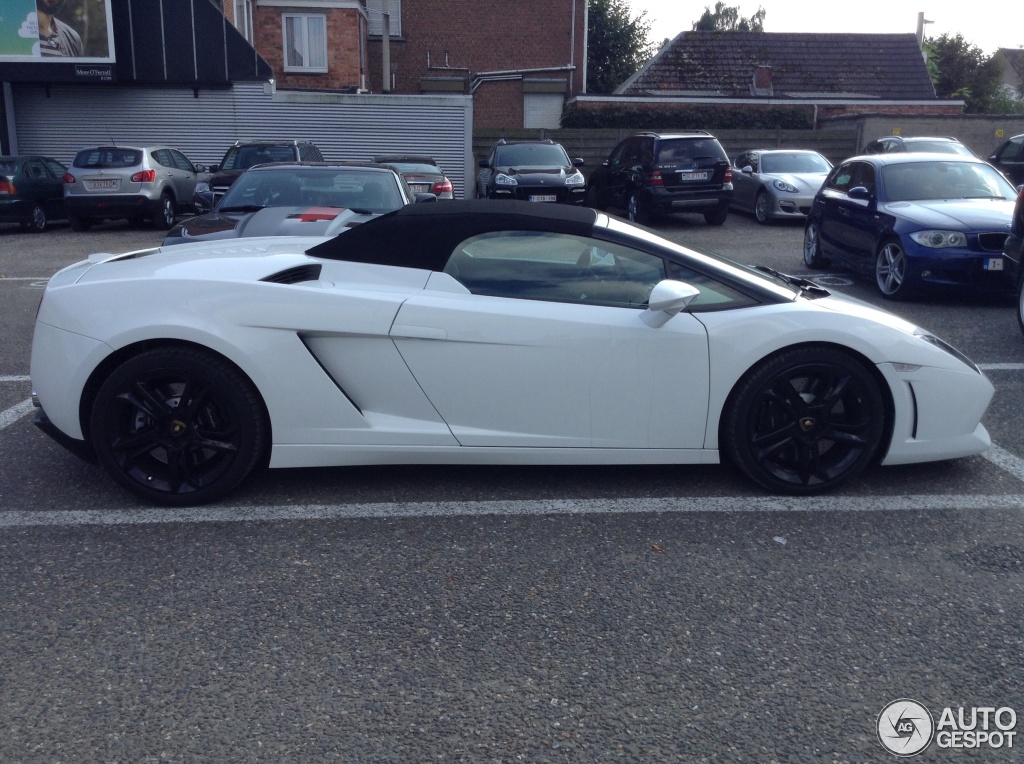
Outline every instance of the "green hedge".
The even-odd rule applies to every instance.
[[[812,125],[810,116],[805,109],[797,107],[783,108],[755,108],[731,106],[704,106],[654,107],[618,105],[594,108],[568,107],[561,116],[561,128],[645,129],[657,124],[660,128],[693,129],[810,129]]]

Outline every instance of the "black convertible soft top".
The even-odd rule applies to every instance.
[[[308,255],[319,258],[369,263],[441,271],[457,244],[471,237],[493,231],[540,231],[590,236],[598,214],[590,208],[552,204],[502,200],[454,200],[410,205],[357,226],[306,251]]]

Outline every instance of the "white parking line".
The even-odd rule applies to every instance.
[[[18,376],[0,376],[0,382],[14,383],[19,382],[26,382],[30,381],[30,377],[26,375],[20,375]]]
[[[1024,495],[961,495],[908,495],[884,497],[748,497],[654,498],[456,502],[395,502],[383,503],[254,507],[222,506],[188,509],[168,509],[57,511],[17,511],[0,513],[0,529],[41,526],[142,525],[165,523],[205,523],[433,517],[457,517],[503,515],[567,515],[726,512],[810,512],[923,511],[1002,509],[1021,510],[1024,506]]]
[[[18,404],[1,412],[0,413],[0,431],[32,412],[34,407],[30,398]]]

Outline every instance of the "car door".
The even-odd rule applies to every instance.
[[[827,181],[821,192],[823,207],[820,229],[821,242],[824,254],[844,261],[858,270],[864,270],[869,267],[876,245],[878,223],[875,169],[871,163],[863,161],[849,161],[840,165]],[[867,188],[873,198],[869,199],[852,198],[848,192],[859,187]]]
[[[65,219],[67,215],[64,199],[64,187],[63,178],[68,168],[53,158],[43,157],[39,159],[46,168],[50,179],[48,182],[49,192],[47,196],[49,207],[47,211],[48,216],[54,219]]]
[[[615,149],[610,157],[607,170],[606,195],[606,203],[610,206],[623,209],[627,208],[628,194],[632,191],[634,170],[641,162],[643,147],[642,137],[632,137],[624,141]]]
[[[433,274],[427,289],[407,300],[400,309],[390,334],[414,377],[461,445],[475,447],[658,449],[702,449],[706,431],[709,376],[708,343],[704,326],[689,314],[680,314],[656,330],[643,322],[641,300],[632,290],[647,290],[666,273],[662,258],[576,236],[519,232],[495,232],[464,241],[443,273]],[[593,274],[603,268],[620,275],[627,259],[636,281]]]
[[[1024,184],[1024,134],[1013,138],[1003,144],[992,156],[989,161],[993,164],[1016,186]]]
[[[175,149],[168,149],[174,165],[178,171],[175,176],[175,185],[176,193],[179,204],[191,209],[193,205],[193,197],[198,178],[198,172],[196,166],[181,152]]]
[[[39,201],[43,206],[48,218],[64,218],[63,206],[63,186],[62,177],[55,177],[53,173],[42,159],[38,157],[29,157],[24,159],[21,169],[22,182],[18,186],[22,197],[27,201]]]

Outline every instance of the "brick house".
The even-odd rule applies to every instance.
[[[842,115],[873,113],[932,115],[960,115],[964,101],[937,98],[916,35],[908,34],[709,32],[682,32],[616,90],[612,96],[580,96],[575,100],[581,108],[628,104],[635,109],[662,107],[672,104],[724,104],[756,108],[789,107],[805,109],[814,121]]]
[[[528,0],[511,11],[507,3],[491,0],[452,3],[448,0],[219,0],[222,10],[272,68],[277,88],[401,94],[472,94],[475,125],[482,128],[557,127],[565,100],[585,91],[587,0]],[[385,46],[382,8],[386,3],[390,30]],[[389,63],[389,78],[383,77],[385,57]]]

